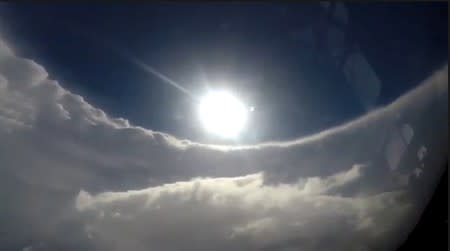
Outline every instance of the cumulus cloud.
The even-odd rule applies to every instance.
[[[424,201],[418,200],[415,191],[422,191],[424,199],[429,192],[440,168],[428,168],[420,175],[422,183],[400,182],[400,177],[409,177],[415,167],[407,161],[399,162],[400,167],[392,170],[388,167],[385,150],[394,129],[407,122],[414,131],[410,148],[416,143],[427,147],[427,160],[437,164],[447,152],[447,121],[441,122],[447,115],[447,66],[433,74],[419,86],[391,104],[373,111],[353,121],[308,137],[284,142],[269,142],[255,145],[235,146],[208,145],[176,138],[168,134],[134,126],[124,119],[110,117],[101,110],[92,106],[81,97],[63,88],[57,81],[49,79],[46,70],[34,61],[18,57],[0,39],[0,152],[2,181],[0,214],[1,228],[0,246],[4,249],[19,250],[29,246],[33,250],[59,249],[70,250],[240,250],[285,250],[291,248],[302,248],[306,250],[374,250],[387,248],[399,241],[410,228],[405,222],[413,222]],[[437,137],[425,133],[431,130],[440,133]],[[412,149],[414,158],[417,159],[417,149]]]

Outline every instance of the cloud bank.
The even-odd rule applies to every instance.
[[[437,71],[416,88],[389,105],[342,125],[308,137],[285,142],[269,142],[255,145],[235,146],[208,145],[176,138],[168,134],[134,126],[124,119],[111,117],[88,103],[80,96],[65,89],[56,81],[50,79],[44,68],[31,60],[18,57],[4,42],[0,42],[0,152],[2,181],[0,215],[1,223],[0,246],[5,249],[54,250],[60,248],[67,250],[296,250],[385,250],[391,248],[405,237],[425,202],[418,197],[419,191],[425,199],[429,194],[440,170],[439,166],[428,164],[421,177],[413,174],[415,166],[400,156],[403,152],[417,151],[415,144],[426,145],[429,163],[439,163],[447,152],[447,66]],[[399,151],[392,134],[406,122],[414,131],[412,143]],[[399,156],[398,167],[390,168],[385,151],[392,148],[395,156]]]
[[[275,244],[281,245],[285,248],[299,248],[309,250],[328,250],[330,245],[348,250],[360,250],[370,245],[375,245],[379,237],[386,234],[391,234],[397,224],[405,221],[410,205],[402,200],[402,192],[390,192],[367,197],[352,198],[326,195],[330,189],[345,185],[358,177],[358,166],[347,171],[325,179],[309,178],[300,183],[275,186],[264,186],[261,173],[235,178],[206,178],[169,184],[137,191],[98,194],[94,197],[83,191],[78,195],[76,205],[78,210],[85,212],[92,212],[87,229],[92,238],[103,240],[120,240],[102,242],[101,249],[118,250],[145,250],[149,247],[159,250],[175,250],[183,247],[188,250],[259,250],[263,248],[271,248]]]

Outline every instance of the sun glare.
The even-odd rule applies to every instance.
[[[229,92],[223,91],[214,91],[208,93],[200,100],[199,107],[199,117],[205,129],[209,132],[217,135],[223,138],[236,138],[244,128],[247,121],[248,111],[247,107]]]

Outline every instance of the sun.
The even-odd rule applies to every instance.
[[[225,91],[211,91],[201,98],[199,105],[199,117],[205,129],[209,132],[223,138],[236,138],[241,133],[245,126],[247,121],[249,109],[238,99],[229,92]]]

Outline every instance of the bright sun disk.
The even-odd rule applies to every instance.
[[[225,138],[235,138],[244,128],[247,121],[248,110],[244,104],[228,92],[224,91],[213,91],[204,96],[199,103],[199,116],[202,123],[206,130],[219,136]]]

